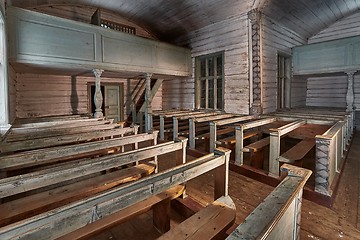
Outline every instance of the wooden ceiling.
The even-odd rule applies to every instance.
[[[337,20],[352,14],[360,9],[360,0],[135,0],[60,0],[10,0],[11,5],[26,8],[33,8],[38,6],[63,4],[86,5],[107,9],[115,12],[127,19],[134,22],[150,31],[157,36],[160,40],[172,42],[178,37],[216,22],[218,22],[230,17],[246,13],[253,8],[258,8],[265,14],[280,23],[305,37],[311,37]]]

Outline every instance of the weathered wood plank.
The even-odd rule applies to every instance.
[[[3,153],[8,152],[29,150],[33,149],[50,147],[73,143],[80,142],[88,141],[96,139],[109,137],[118,136],[126,134],[130,134],[135,132],[135,127],[131,128],[124,128],[114,129],[84,133],[67,135],[62,136],[45,138],[39,139],[29,140],[17,142],[5,143],[0,144],[0,152]]]
[[[184,185],[178,185],[163,192],[126,208],[118,212],[112,214],[108,216],[102,218],[97,221],[87,225],[64,236],[57,239],[60,240],[64,240],[87,239],[92,236],[96,234],[128,220],[143,213],[147,212],[152,209],[155,205],[164,201],[169,201],[178,197],[181,196],[185,189]]]
[[[192,216],[181,223],[177,226],[161,236],[159,240],[186,239],[215,239],[221,234],[225,232],[228,228],[232,226],[235,220],[236,211],[234,202],[232,200],[229,196],[225,196],[218,199],[205,208],[201,210]]]
[[[313,139],[305,139],[301,141],[293,147],[280,156],[279,159],[280,162],[293,163],[296,161],[303,159],[308,152],[315,146],[315,140]]]
[[[16,237],[20,239],[52,239],[66,234],[97,220],[98,218],[93,216],[106,216],[152,196],[160,193],[167,189],[192,179],[204,173],[225,164],[225,155],[229,156],[229,151],[222,156],[215,156],[211,154],[172,169],[147,177],[126,185],[89,198],[84,201],[74,203],[58,208],[54,211],[44,213],[20,222],[11,225],[6,227],[0,228],[0,237],[6,239],[10,237]],[[60,224],[67,222],[72,224]]]
[[[168,142],[170,143],[159,144],[155,146],[146,147],[139,150],[135,150],[124,153],[112,154],[114,155],[87,160],[82,162],[65,164],[65,165],[27,174],[1,179],[0,180],[0,196],[4,198],[5,197],[50,185],[88,175],[94,173],[132,163],[154,157],[158,155],[163,154],[182,149],[183,145],[182,142]]]
[[[20,153],[0,157],[0,169],[5,170],[9,168],[16,168],[28,166],[34,166],[55,161],[73,158],[80,155],[82,157],[91,155],[95,152],[112,148],[141,142],[156,139],[158,132],[156,131],[151,134],[140,134],[122,137],[122,138],[109,139],[95,142],[84,143],[75,145],[56,147],[44,149],[28,151]]]
[[[9,224],[35,215],[40,213],[87,197],[112,188],[128,182],[137,180],[144,176],[151,174],[155,171],[155,166],[147,164],[139,164],[139,165],[117,171],[85,180],[47,191],[25,197],[12,201],[1,204],[0,207],[2,214],[0,218],[0,226],[4,226]]]

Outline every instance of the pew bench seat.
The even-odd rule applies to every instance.
[[[243,148],[243,152],[257,152],[261,150],[265,147],[269,145],[270,143],[270,137],[265,137],[267,138],[260,139],[260,140],[250,144]]]
[[[62,240],[89,239],[90,237],[102,232],[103,231],[111,228],[117,225],[125,222],[135,217],[147,212],[151,210],[157,211],[157,208],[161,209],[162,205],[168,206],[170,203],[170,201],[180,196],[184,193],[185,189],[185,185],[177,185],[157,195],[151,197],[147,199],[128,207],[115,213],[100,219],[97,221],[87,225],[61,237],[57,240]],[[154,214],[154,225],[156,226],[157,221],[156,219],[156,214]],[[167,214],[164,212],[159,212],[159,214]],[[168,222],[169,227],[170,222]]]
[[[232,126],[228,127],[225,127],[216,131],[216,133],[219,137],[219,135],[223,135],[231,133],[235,131],[235,128]],[[210,132],[208,132],[197,136],[197,139],[209,139],[210,137]]]
[[[236,138],[235,136],[231,136],[229,137],[223,138],[216,141],[216,144],[223,146],[228,146],[236,143]],[[252,130],[244,133],[243,140],[256,136],[262,132],[258,130]]]
[[[230,227],[234,224],[236,215],[236,210],[235,205],[230,197],[226,196],[218,199],[189,218],[184,221],[174,228],[162,235],[158,240],[189,239],[214,239],[225,233]]]
[[[155,172],[155,165],[150,163],[146,163],[112,172],[104,175],[101,175],[49,190],[4,203],[0,205],[0,212],[2,213],[0,219],[0,227],[33,216],[42,212],[47,211],[84,198],[104,191],[122,184],[137,180],[143,177],[151,174]]]
[[[280,162],[293,163],[302,159],[307,155],[315,145],[315,139],[310,139],[308,138],[303,140],[298,143],[293,147],[280,156],[279,159]]]

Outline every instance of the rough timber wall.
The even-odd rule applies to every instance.
[[[291,108],[301,107],[305,107],[306,105],[307,85],[307,78],[302,76],[293,76],[291,83]]]
[[[360,35],[360,11],[358,11],[358,12],[350,16],[340,20],[336,22],[316,35],[312,37],[307,41],[310,43],[314,43],[332,40],[348,37]]]
[[[182,39],[177,40],[178,45],[188,46],[192,49],[193,65],[194,69],[194,57],[224,51],[224,62],[225,84],[224,99],[226,112],[248,114],[249,110],[249,92],[248,69],[248,27],[247,14],[230,18],[222,22],[216,23],[201,29],[190,33]],[[176,108],[195,108],[195,89],[194,70],[192,78],[165,81],[163,85],[163,109]]]
[[[71,76],[44,75],[30,74],[17,74],[16,93],[16,99],[17,103],[16,108],[16,113],[17,117],[24,118],[24,117],[77,114],[88,114],[88,83],[94,83],[96,77],[78,77],[72,80]],[[101,78],[101,83],[123,83],[124,91],[124,97],[123,101],[124,105],[124,112],[127,116],[131,111],[130,106],[131,101],[129,101],[128,97],[135,87],[139,80],[132,80],[112,78]],[[154,99],[153,104],[154,109],[161,109],[162,96],[161,98],[162,91],[161,87]]]
[[[47,5],[45,6],[41,6],[31,9],[32,10],[43,13],[73,20],[88,23],[90,23],[92,16],[96,10],[96,8],[88,6],[76,5]],[[121,17],[116,14],[106,10],[101,10],[101,15],[102,19],[120,24],[136,28],[136,35],[148,38],[154,39],[154,37],[147,31],[141,27]]]
[[[9,65],[8,70],[8,81],[9,101],[9,122],[11,123],[15,120],[16,116],[16,74],[13,68]]]
[[[307,83],[307,91],[306,106],[332,107],[346,107],[347,78],[347,77],[344,73],[344,76],[336,76],[318,77],[314,77],[308,78]]]
[[[294,32],[276,23],[264,15],[262,17],[262,66],[262,82],[263,90],[262,94],[263,104],[263,113],[269,113],[276,110],[277,96],[277,57],[279,52],[291,55],[291,48],[295,46],[306,44],[307,40]],[[306,81],[302,81],[299,79],[294,79],[294,86],[296,89],[291,90],[293,95],[296,90],[295,97],[298,99],[293,103],[300,106],[304,104],[304,98],[306,86]],[[301,93],[297,93],[297,91],[304,91]]]

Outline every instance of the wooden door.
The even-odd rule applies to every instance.
[[[104,103],[105,105],[105,117],[108,119],[114,119],[114,123],[122,120],[123,118],[121,109],[122,105],[121,85],[105,85]]]

